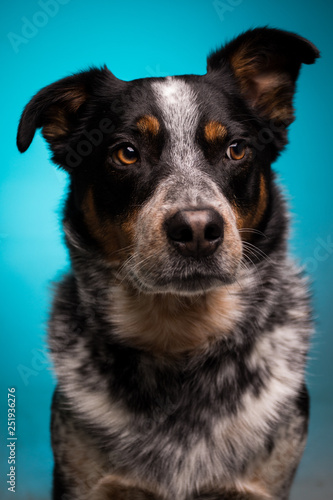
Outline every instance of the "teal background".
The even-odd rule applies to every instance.
[[[333,4],[327,1],[287,0],[224,0],[225,14],[212,1],[196,0],[140,1],[128,0],[124,2],[71,0],[53,1],[53,14],[41,15],[41,3],[37,1],[2,1],[0,14],[1,76],[0,257],[1,356],[0,409],[0,499],[13,498],[7,491],[7,387],[15,387],[17,400],[17,467],[16,500],[48,499],[50,494],[52,458],[49,442],[49,409],[54,382],[43,342],[49,306],[52,280],[57,279],[68,265],[66,252],[62,244],[59,220],[60,207],[66,191],[67,177],[50,164],[48,149],[38,133],[26,155],[19,155],[15,145],[16,128],[22,109],[35,92],[53,81],[91,65],[107,64],[117,77],[124,79],[190,73],[204,74],[207,52],[250,27],[268,25],[297,32],[315,43],[323,55],[316,65],[302,68],[295,101],[297,121],[290,127],[290,145],[275,165],[290,201],[293,215],[290,250],[308,269],[313,280],[314,304],[318,321],[317,335],[314,339],[308,371],[308,380],[312,401],[312,415],[308,445],[293,489],[292,500],[331,499],[333,490],[332,387],[332,310],[333,249],[332,194],[333,176],[331,144],[332,138],[332,28]],[[14,47],[11,33],[30,36]],[[25,33],[26,18],[36,26]]]

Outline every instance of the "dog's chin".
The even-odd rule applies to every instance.
[[[144,276],[140,276],[133,273],[127,277],[129,278],[130,284],[139,291],[149,294],[170,294],[186,296],[200,295],[219,288],[233,284],[237,280],[236,273],[230,275],[225,274],[213,275],[195,274],[184,276],[160,277],[155,280],[148,279]]]

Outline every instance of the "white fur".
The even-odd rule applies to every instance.
[[[83,341],[84,340],[80,340],[74,349],[62,352],[59,358],[54,356],[54,365],[58,380],[60,381],[62,389],[75,408],[92,424],[98,424],[108,432],[119,431],[124,430],[130,421],[129,413],[122,406],[119,402],[113,400],[107,387],[107,381],[101,377],[92,367],[90,379],[95,388],[93,390],[83,384],[78,369],[88,363],[88,353]]]
[[[198,105],[196,101],[196,95],[193,89],[185,81],[170,77],[163,81],[153,82],[152,86],[156,99],[158,105],[162,112],[164,123],[169,133],[172,147],[170,159],[175,166],[184,169],[195,166],[195,161],[197,157],[197,151],[194,146],[195,142],[195,134],[197,129],[199,118],[199,114]]]

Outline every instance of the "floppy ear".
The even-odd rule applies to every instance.
[[[294,120],[292,100],[295,89],[295,83],[302,63],[311,64],[319,57],[319,51],[311,42],[293,33],[270,28],[257,28],[244,33],[219,50],[213,53],[208,57],[207,64],[208,72],[220,70],[227,67],[231,68],[233,74],[239,85],[240,91],[251,107],[255,108],[262,117],[280,122],[287,126]]]
[[[101,69],[94,68],[89,71],[79,73],[60,80],[44,88],[37,93],[26,106],[22,114],[18,129],[17,138],[17,145],[20,152],[25,152],[32,142],[36,129],[41,128],[44,137],[54,149],[66,140],[74,129],[77,123],[79,113],[83,106],[93,94],[93,90],[96,86],[96,83],[107,79],[111,77],[116,80],[118,79],[105,67]]]

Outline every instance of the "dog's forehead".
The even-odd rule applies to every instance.
[[[197,152],[194,147],[195,137],[199,119],[199,111],[195,92],[188,83],[179,78],[169,77],[164,80],[152,82],[152,89],[155,102],[164,125],[168,133],[171,147],[169,151],[171,161],[176,166],[184,168],[185,159],[187,167],[193,167],[197,159]]]
[[[132,101],[136,105],[127,109],[130,121],[134,119],[134,125],[138,125],[140,131],[151,132],[154,136],[159,131],[165,130],[172,146],[179,145],[183,146],[196,143],[196,135],[199,130],[203,132],[205,137],[209,142],[226,138],[228,126],[232,130],[234,123],[240,130],[243,126],[234,120],[235,113],[229,113],[233,104],[224,93],[222,88],[214,85],[203,76],[188,75],[140,80],[139,86],[133,84],[139,81],[132,81]]]
[[[198,125],[199,117],[199,109],[197,99],[197,94],[192,86],[183,79],[174,77],[167,77],[166,79],[153,82],[152,87],[155,102],[159,110],[165,125],[171,136],[172,142],[178,142],[179,139],[192,139]]]

